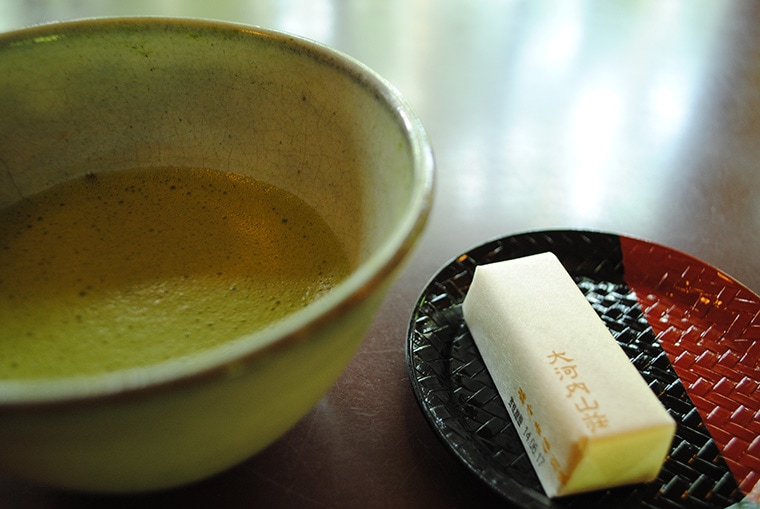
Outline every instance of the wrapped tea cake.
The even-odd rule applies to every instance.
[[[517,259],[478,266],[463,305],[464,317],[489,372],[519,434],[528,455],[548,496],[553,497],[652,480],[657,476],[671,445],[675,430],[675,422],[633,365],[557,258],[550,252]]]

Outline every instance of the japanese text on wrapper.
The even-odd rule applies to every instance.
[[[583,380],[573,359],[565,352],[557,352],[552,350],[551,354],[547,356],[549,364],[553,366],[554,371],[559,381],[563,383],[566,390],[566,398],[571,398],[577,412],[579,412],[586,427],[593,433],[602,428],[606,428],[609,423],[606,415],[600,410],[598,401],[593,398],[590,389]]]
[[[569,474],[563,470],[561,463],[552,450],[551,440],[543,432],[541,424],[535,415],[532,403],[528,395],[522,387],[517,387],[517,399],[510,397],[507,405],[517,429],[535,466],[539,467],[547,461],[558,478],[563,483],[567,481]],[[593,397],[590,390],[579,373],[578,366],[574,363],[574,359],[565,352],[557,352],[553,350],[551,354],[547,356],[548,362],[553,368],[559,382],[563,383],[566,390],[565,397],[571,399],[575,410],[580,414],[585,425],[592,433],[608,426],[607,416],[600,411],[600,405]]]
[[[510,398],[509,407],[514,417],[515,423],[519,432],[535,466],[537,468],[544,464],[548,459],[550,466],[561,483],[566,482],[570,475],[562,469],[561,463],[552,450],[551,443],[548,436],[544,435],[540,423],[535,419],[532,405],[526,393],[522,387],[518,387],[518,400],[520,405],[512,398]],[[524,419],[520,410],[522,407],[528,415],[528,422],[523,424]]]
[[[535,465],[539,466],[545,463],[548,443],[547,439],[542,436],[541,426],[535,419],[532,404],[527,400],[527,396],[522,388],[518,388],[518,397],[519,403],[511,396],[508,402],[508,406],[509,410],[512,415],[515,426],[523,440],[526,449]],[[527,413],[527,418],[523,413],[523,409]]]

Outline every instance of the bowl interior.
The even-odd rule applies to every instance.
[[[324,298],[254,338],[239,342],[232,354],[228,347],[217,357],[207,355],[202,365],[210,367],[308,329],[310,323],[345,310],[386,280],[410,248],[422,228],[431,201],[432,157],[422,128],[400,96],[378,76],[354,60],[315,43],[275,32],[234,25],[198,21],[158,19],[113,19],[42,26],[0,36],[0,205],[6,206],[53,185],[89,173],[141,167],[181,166],[209,168],[243,174],[284,188],[315,208],[339,237],[356,266],[355,272]]]

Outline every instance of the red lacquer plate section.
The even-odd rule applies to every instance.
[[[760,369],[760,297],[721,271],[693,257],[666,247],[620,236],[626,284],[634,290],[647,319],[701,417],[743,493],[760,501]]]

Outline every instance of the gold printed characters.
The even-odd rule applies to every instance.
[[[547,460],[544,455],[547,450],[547,442],[545,438],[541,436],[541,428],[539,423],[534,420],[534,416],[533,409],[529,402],[528,396],[520,386],[517,396],[517,402],[514,397],[510,397],[507,405],[517,429],[524,440],[527,450],[533,460],[537,466],[542,464]]]
[[[570,475],[562,469],[560,462],[552,450],[551,440],[543,433],[541,424],[536,418],[528,395],[522,387],[517,388],[517,398],[510,397],[507,406],[517,429],[535,466],[538,467],[542,465],[548,460],[557,478],[562,482],[566,482]]]
[[[572,399],[575,409],[579,412],[584,423],[592,433],[602,428],[606,428],[610,424],[606,415],[600,411],[598,401],[594,399],[589,388],[580,377],[577,364],[571,364],[575,361],[565,352],[557,352],[552,350],[551,354],[547,356],[549,364],[553,366],[554,372],[557,376],[558,381],[564,383],[566,391],[566,397]]]

